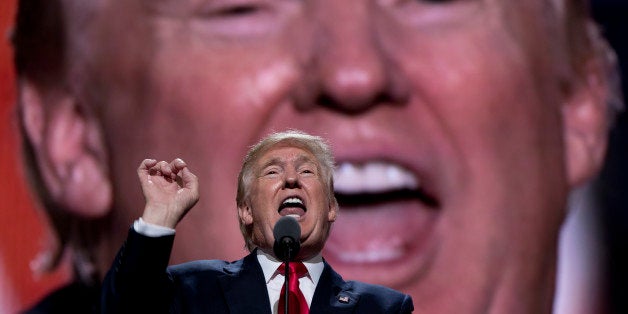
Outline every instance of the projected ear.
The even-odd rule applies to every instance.
[[[564,137],[566,148],[566,154],[568,181],[573,187],[588,180],[597,174],[602,166],[606,149],[609,124],[608,119],[608,107],[607,102],[609,91],[608,83],[604,70],[599,62],[591,62],[586,69],[586,77],[576,85],[562,109],[564,124]]]
[[[107,169],[106,152],[98,122],[93,115],[79,104],[74,96],[63,90],[39,85],[24,79],[19,82],[19,104],[21,112],[21,121],[27,142],[32,149],[36,170],[41,178],[41,184],[50,200],[63,209],[82,216],[91,217],[99,217],[105,215],[110,209],[112,201],[112,189]]]

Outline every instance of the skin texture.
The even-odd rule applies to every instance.
[[[140,216],[145,205],[133,171],[138,161],[148,157],[166,161],[181,156],[201,179],[200,202],[178,226],[172,263],[204,258],[235,259],[245,254],[235,209],[236,179],[246,148],[271,131],[295,128],[329,139],[338,163],[364,165],[375,161],[397,165],[413,175],[425,197],[396,198],[378,203],[342,204],[323,254],[345,278],[384,284],[411,294],[418,313],[433,313],[542,313],[551,310],[558,232],[565,216],[565,201],[569,190],[598,172],[605,147],[605,86],[593,62],[572,69],[557,19],[551,19],[545,1],[462,0],[458,1],[268,1],[264,0],[238,1],[100,1],[86,5],[68,1],[69,29],[76,32],[71,42],[78,45],[61,87],[22,85],[27,133],[34,144],[44,179],[55,200],[80,215],[107,218],[107,236],[99,243],[98,269],[107,269],[131,222]],[[392,259],[352,262],[338,252],[355,254],[392,247]],[[250,218],[264,222],[256,237],[263,244],[276,215],[256,217],[251,210]],[[322,222],[324,206],[315,211]],[[253,200],[252,205],[275,201],[271,201]]]

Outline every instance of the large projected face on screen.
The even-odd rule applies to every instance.
[[[487,308],[506,309],[516,303],[520,312],[542,312],[551,306],[557,238],[569,189],[598,171],[605,144],[603,83],[591,85],[587,78],[596,77],[598,68],[569,54],[564,11],[545,1],[496,1],[488,0],[410,1],[173,0],[64,1],[65,23],[63,79],[25,86],[25,127],[52,202],[82,217],[106,217],[105,235],[97,243],[98,269],[107,269],[131,222],[141,214],[144,204],[136,178],[135,166],[146,157],[165,161],[181,156],[201,180],[201,200],[178,227],[172,263],[204,258],[236,259],[246,253],[238,226],[235,202],[237,175],[246,149],[267,133],[293,128],[324,137],[332,144],[338,165],[335,178],[340,210],[323,255],[346,278],[384,284],[412,294],[418,312],[488,312]],[[33,110],[40,110],[47,121],[44,133]]]

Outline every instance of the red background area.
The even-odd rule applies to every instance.
[[[0,257],[5,268],[0,274],[7,277],[1,279],[8,291],[2,291],[3,295],[0,299],[6,304],[0,304],[0,313],[14,313],[35,302],[53,288],[63,283],[68,277],[68,267],[64,266],[61,270],[51,274],[36,274],[32,272],[29,266],[31,262],[44,247],[49,239],[44,217],[36,209],[36,205],[31,199],[24,177],[23,169],[20,160],[18,131],[15,105],[15,77],[12,64],[12,51],[9,41],[9,37],[16,9],[16,0],[1,0],[0,5],[0,178],[0,240]]]

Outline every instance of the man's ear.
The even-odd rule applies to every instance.
[[[337,201],[336,202],[334,198],[334,201],[330,204],[330,208],[328,212],[328,221],[330,222],[334,222],[337,218],[337,216],[339,208]]]
[[[84,109],[73,95],[66,91],[37,84],[23,78],[19,83],[19,94],[20,118],[26,139],[32,150],[34,162],[47,198],[61,208],[77,215],[88,217],[101,217],[109,212],[112,202],[112,187],[109,177],[105,147],[99,125],[94,115],[89,111]]]
[[[253,219],[252,212],[250,207],[248,203],[237,207],[239,208],[238,209],[238,215],[240,220],[242,224],[248,226],[252,224],[253,223]]]
[[[570,186],[574,187],[583,183],[595,176],[600,170],[603,163],[607,145],[609,124],[609,108],[607,103],[610,91],[608,77],[602,64],[599,60],[590,62],[585,70],[586,76],[576,83],[562,108],[564,124],[564,137],[566,148],[567,173]]]

